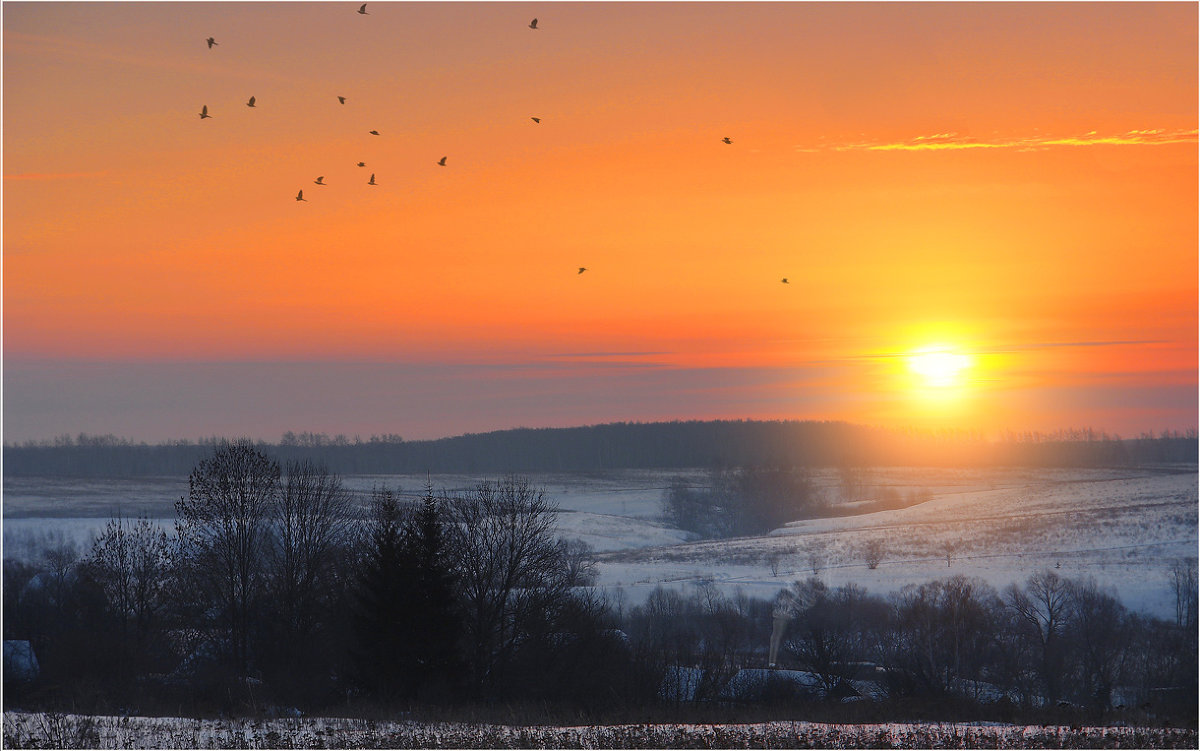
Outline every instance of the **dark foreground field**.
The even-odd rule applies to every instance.
[[[8,748],[247,748],[385,748],[389,749],[430,748],[568,748],[989,748],[1197,748],[1197,730],[1135,727],[1081,727],[951,723],[832,724],[800,722],[710,725],[700,724],[665,724],[561,727],[545,726],[512,726],[457,723],[385,722],[352,719],[316,718],[257,720],[208,720],[165,718],[92,716],[9,712],[4,715],[3,747]]]

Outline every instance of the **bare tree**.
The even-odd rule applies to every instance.
[[[292,685],[306,682],[309,672],[320,672],[322,648],[329,641],[319,633],[339,596],[339,575],[346,573],[345,554],[356,528],[351,500],[337,475],[310,461],[288,462],[280,489],[267,510],[267,544],[264,558],[266,591],[269,596],[271,614],[261,622],[261,653],[270,656],[269,665],[276,669],[283,684]]]
[[[111,519],[95,541],[85,562],[92,577],[101,587],[120,624],[121,633],[136,652],[165,606],[167,585],[173,561],[173,550],[166,533],[159,525],[144,517],[130,523],[119,515]]]
[[[592,547],[582,540],[577,538],[568,540],[564,539],[559,540],[559,544],[566,567],[564,574],[569,586],[592,586],[596,581],[598,573]]]
[[[869,630],[872,624],[886,621],[886,604],[872,597],[863,589],[851,583],[832,590],[815,577],[794,584],[792,590],[797,608],[795,624],[787,641],[788,649],[802,667],[818,677],[824,698],[834,699],[849,680],[854,679],[859,662],[869,657]]]
[[[329,585],[336,557],[351,535],[353,522],[353,509],[349,494],[342,488],[340,477],[309,461],[288,463],[282,487],[268,513],[271,543],[266,550],[273,601],[293,633],[302,639],[311,631],[319,602]]]
[[[863,556],[868,568],[872,570],[876,569],[883,559],[885,555],[885,546],[883,541],[879,539],[869,540],[863,548]]]
[[[531,487],[527,479],[510,477],[498,482],[482,482],[468,495],[449,499],[449,543],[458,567],[457,573],[466,615],[466,633],[470,647],[468,656],[477,690],[485,692],[498,684],[520,641],[532,631],[552,622],[556,611],[565,601],[571,584],[563,548],[553,535],[557,508],[547,500],[543,490]]]
[[[943,556],[946,561],[947,567],[951,567],[952,561],[958,549],[958,547],[956,543],[952,541],[948,541],[942,545],[941,550]]]
[[[784,559],[784,555],[781,551],[775,550],[765,556],[773,578],[779,576],[780,567]]]
[[[1176,624],[1190,630],[1195,627],[1197,619],[1197,558],[1182,558],[1176,560],[1172,565],[1168,574],[1171,587],[1175,600]]]
[[[1068,580],[1048,569],[1031,575],[1023,587],[1014,584],[1005,590],[1005,601],[1015,613],[1022,628],[1022,635],[1030,643],[1036,656],[1036,670],[1041,680],[1044,698],[1050,702],[1057,701],[1061,693],[1061,683],[1065,668],[1065,652],[1062,638],[1070,615],[1071,588]]]
[[[821,543],[814,542],[809,545],[807,557],[807,561],[813,576],[819,577],[826,565],[826,553],[825,546]]]
[[[1112,707],[1112,693],[1121,677],[1132,640],[1132,633],[1125,609],[1113,594],[1101,590],[1093,580],[1071,582],[1071,613],[1069,634],[1072,638],[1079,660],[1081,686],[1087,701],[1099,718]]]
[[[280,467],[277,462],[256,449],[248,440],[218,444],[212,456],[200,461],[189,477],[189,493],[176,504],[181,551],[185,558],[198,595],[219,612],[221,621],[229,633],[229,656],[238,673],[245,673],[249,659],[249,635],[252,614],[262,590],[264,575],[264,555],[267,539],[267,519],[279,492]]]
[[[955,690],[962,680],[978,680],[989,656],[989,646],[994,639],[995,627],[991,615],[1000,605],[994,590],[981,580],[958,575],[946,579],[905,586],[892,597],[895,610],[895,630],[888,642],[891,663],[901,668],[903,674],[920,685],[923,690],[944,694]]]
[[[760,535],[796,519],[812,517],[824,506],[825,500],[806,468],[792,465],[766,464],[712,470],[705,486],[694,487],[681,478],[674,480],[663,496],[662,505],[663,514],[670,523],[680,528],[708,537],[726,537],[738,535]]]
[[[55,602],[60,604],[66,601],[68,589],[75,579],[77,567],[80,561],[80,550],[74,541],[62,535],[50,535],[47,541],[47,547],[42,551],[41,558],[50,576],[50,594]]]

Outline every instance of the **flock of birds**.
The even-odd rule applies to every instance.
[[[208,106],[204,104],[199,114],[200,120],[213,118],[208,113]],[[205,40],[209,49],[220,45],[211,35]],[[370,15],[366,8],[368,3],[362,3],[356,12],[361,15]],[[323,175],[318,177],[313,181],[316,186],[327,186]],[[367,186],[378,186],[375,173],[371,173]],[[301,188],[295,197],[296,201],[308,202]],[[534,17],[527,27],[533,30],[538,30],[538,19]],[[245,106],[252,108],[256,108],[256,96],[251,96]],[[447,166],[447,156],[442,156],[435,164],[443,167]],[[722,138],[721,142],[727,145],[732,145],[733,141],[727,136]],[[341,105],[345,105],[347,97],[338,95],[337,99]],[[536,124],[541,124],[541,118],[536,116],[529,118]],[[579,267],[578,274],[582,274],[588,270],[586,267]],[[365,162],[360,161],[356,163],[356,167],[366,167]],[[372,130],[368,133],[375,136],[382,135],[376,130]],[[780,281],[784,284],[790,283],[786,277]]]
[[[211,119],[212,115],[208,114],[208,106],[203,104],[199,116],[200,120]],[[210,36],[205,40],[209,50],[220,45],[214,37]],[[361,15],[370,15],[366,8],[368,4],[364,3],[359,6],[357,13]],[[251,95],[245,106],[252,108],[256,108],[256,97]],[[322,186],[328,185],[324,180],[324,175],[318,177],[313,181],[315,185]],[[373,172],[366,184],[370,186],[377,186],[376,176]],[[307,202],[302,188],[295,196],[295,200]],[[447,156],[443,156],[435,163],[443,167],[447,166]],[[337,99],[340,104],[345,105],[347,100],[345,96],[337,95]],[[537,29],[537,20],[536,18],[528,25],[532,29]],[[369,135],[381,136],[378,130],[369,130]],[[365,162],[359,161],[355,166],[366,167]],[[540,123],[541,119],[533,116],[532,120],[536,123]]]

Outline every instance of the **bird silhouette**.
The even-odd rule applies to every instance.
[[[213,36],[206,39],[209,50],[214,46],[218,45]]]
[[[314,182],[314,184],[323,186],[326,185],[323,181],[323,176],[319,176]]]
[[[356,162],[356,166],[361,167],[366,167],[365,162],[361,162],[361,161],[357,163]]]
[[[783,278],[781,281],[781,283],[785,284],[789,284],[789,282],[788,278]]]
[[[535,18],[529,23],[528,27],[534,30],[537,30],[537,26],[538,20],[539,19]]]
[[[203,105],[200,113],[199,114],[200,119],[212,118],[208,113],[207,105]]]
[[[360,6],[360,7],[357,12],[358,13],[364,15],[368,15],[369,13],[365,10],[366,6],[366,2]]]
[[[254,96],[251,96],[248,101],[247,104],[248,107],[255,107],[255,103],[256,99]]]
[[[444,156],[436,163],[440,166],[446,166],[446,160],[447,158],[448,157]]]
[[[368,132],[371,134],[377,136],[381,134],[379,132],[375,130],[372,130]]]
[[[346,97],[342,96],[337,96],[337,99],[340,101],[338,102],[344,105],[346,101]]]
[[[372,173],[369,182],[368,180],[368,185],[374,186],[378,184],[376,182],[375,179],[375,175],[376,174]]]
[[[732,144],[732,140],[728,137],[724,137],[722,140],[723,143],[728,144]]]
[[[577,275],[581,274],[588,270],[586,267],[579,267]]]
[[[540,124],[542,118],[536,117],[529,118],[535,122]]]
[[[307,199],[303,198],[303,190],[300,190],[297,195],[295,199],[297,201],[303,201],[307,202]]]

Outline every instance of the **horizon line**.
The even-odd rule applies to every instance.
[[[398,433],[371,434],[366,439],[359,433],[352,434],[305,431],[286,431],[274,440],[244,436],[213,435],[194,438],[169,438],[152,442],[120,436],[110,433],[101,434],[82,431],[72,434],[65,433],[49,438],[24,440],[16,442],[3,441],[2,448],[63,448],[87,446],[86,439],[99,441],[93,445],[124,447],[205,446],[225,442],[248,441],[257,445],[282,446],[302,446],[312,448],[351,446],[375,443],[429,443],[508,432],[527,431],[577,430],[616,426],[645,426],[687,423],[785,423],[823,425],[837,425],[866,430],[922,436],[948,436],[965,437],[992,442],[1032,439],[1046,439],[1085,442],[1096,440],[1118,441],[1168,438],[1197,439],[1200,427],[1193,426],[1182,429],[1170,428],[1142,431],[1133,437],[1095,427],[1068,427],[1045,430],[1001,428],[988,431],[965,428],[944,427],[940,428],[909,426],[900,427],[854,422],[842,419],[784,418],[679,418],[669,420],[631,421],[615,421],[566,426],[517,426],[459,433],[432,438],[405,439]],[[284,442],[289,433],[296,437],[317,437],[321,442],[314,444]]]

